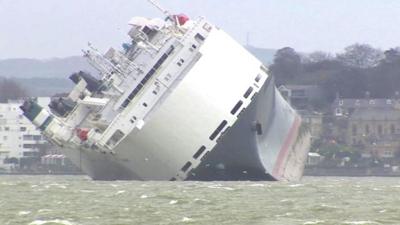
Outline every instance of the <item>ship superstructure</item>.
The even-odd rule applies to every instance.
[[[182,180],[191,179],[199,180],[220,179],[288,179],[301,177],[307,147],[307,139],[299,138],[300,118],[277,92],[272,79],[263,64],[224,32],[203,18],[191,20],[185,15],[171,15],[164,10],[168,17],[164,20],[135,17],[129,23],[132,27],[128,34],[132,42],[123,44],[123,50],[110,49],[103,55],[92,47],[84,52],[91,65],[99,71],[100,79],[81,71],[69,77],[76,85],[68,96],[54,99],[50,106],[51,112],[44,110],[33,101],[28,101],[21,107],[25,115],[54,143],[62,147],[64,153],[94,179]]]

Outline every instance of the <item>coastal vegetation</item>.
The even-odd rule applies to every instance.
[[[343,53],[334,54],[317,51],[310,54],[303,54],[296,52],[294,48],[286,47],[278,50],[275,55],[273,63],[270,67],[270,71],[275,78],[278,86],[283,84],[298,85],[315,85],[320,86],[323,92],[319,101],[313,102],[313,107],[318,111],[324,111],[333,101],[338,96],[342,98],[364,98],[367,92],[371,98],[391,98],[400,91],[400,47],[392,48],[384,51],[379,49],[374,48],[366,44],[354,44],[344,49]]]
[[[352,138],[346,136],[352,134],[352,127],[349,121],[353,116],[349,114],[337,115],[333,112],[335,99],[400,99],[400,47],[395,47],[385,50],[381,50],[366,44],[354,44],[345,48],[341,53],[333,54],[319,51],[307,54],[298,53],[295,49],[288,47],[277,50],[272,63],[269,68],[271,73],[275,78],[277,86],[293,87],[308,86],[318,87],[319,95],[309,101],[301,111],[305,111],[305,115],[322,115],[321,134],[313,137],[311,151],[319,154],[323,160],[316,167],[330,170],[334,168],[343,168],[359,170],[364,168],[366,172],[370,168],[376,168],[384,174],[393,170],[388,168],[397,168],[400,163],[400,151],[396,139],[400,133],[400,129],[393,128],[391,134],[375,135],[373,139],[366,134],[361,137],[363,144],[355,143],[354,130]],[[374,123],[385,124],[385,122],[374,120],[374,111],[370,111],[372,123],[367,126],[372,129]],[[388,152],[394,151],[386,157],[381,156],[378,151]],[[353,119],[357,124],[361,128],[359,121]],[[371,106],[362,110],[372,110]],[[393,127],[397,126],[393,119]],[[354,143],[348,142],[352,139]]]
[[[28,95],[27,91],[20,86],[16,81],[11,79],[3,78],[4,79],[0,79],[0,103],[4,103],[8,101],[9,100],[14,100],[19,99],[25,97],[29,96]]]

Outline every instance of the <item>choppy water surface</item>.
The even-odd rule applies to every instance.
[[[172,224],[310,224],[400,224],[400,178],[305,178],[302,182],[296,183],[274,182],[214,182],[210,183],[194,182],[96,182],[82,176],[0,176],[0,224],[11,225],[25,224],[30,225],[45,225],[55,224],[78,225]]]

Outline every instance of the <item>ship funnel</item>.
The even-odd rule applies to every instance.
[[[37,104],[37,102],[32,99],[28,99],[30,100],[26,100],[20,107],[20,108],[22,111],[24,116],[31,121],[32,121],[35,119],[42,109],[42,107]]]

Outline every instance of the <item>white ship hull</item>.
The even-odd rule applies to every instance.
[[[115,92],[101,92],[90,87],[82,80],[69,96],[78,103],[65,118],[52,116],[45,112],[33,108],[28,105],[23,107],[27,117],[37,124],[52,141],[61,146],[64,153],[85,172],[94,179],[103,180],[131,179],[138,180],[267,180],[297,179],[301,177],[308,148],[308,134],[300,135],[301,120],[297,114],[280,95],[262,63],[224,32],[201,19],[180,37],[178,42],[170,38],[161,40],[165,47],[159,48],[153,53],[147,53],[149,49],[141,50],[146,59],[157,63],[149,65],[150,70],[144,78],[139,71],[136,79],[129,73],[119,75],[113,72],[108,73],[105,63],[100,65],[104,72],[103,83],[110,82],[109,89]],[[135,83],[140,75],[143,79],[140,85],[131,87],[130,82]],[[98,125],[101,117],[106,125]]]
[[[298,115],[286,102],[275,88],[271,80],[263,86],[259,94],[255,96],[249,107],[242,112],[238,120],[221,138],[219,142],[208,154],[204,154],[199,166],[191,170],[187,179],[192,180],[296,180],[301,179],[309,146],[309,135],[306,131],[303,135],[299,134],[301,121]],[[175,169],[168,173],[165,169],[166,165],[153,164],[144,150],[141,157],[130,138],[124,144],[118,147],[119,156],[114,156],[95,152],[79,151],[75,149],[64,149],[64,153],[77,165],[91,177],[98,180],[168,180],[175,176],[176,168],[181,168],[183,164],[179,163],[175,165]],[[261,126],[261,134],[257,132],[255,125],[258,121]],[[143,168],[148,168],[146,176],[142,174]],[[179,152],[178,155],[171,155],[171,159],[179,157]],[[134,159],[139,159],[139,165],[134,163]],[[135,138],[134,133],[131,138]]]

